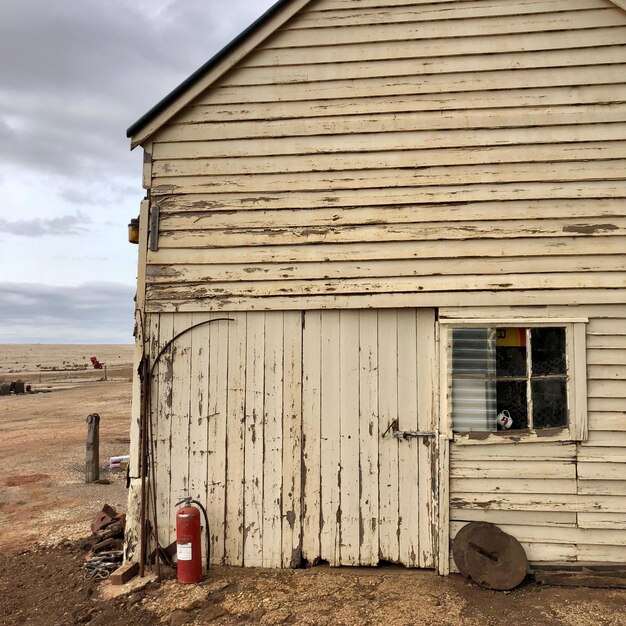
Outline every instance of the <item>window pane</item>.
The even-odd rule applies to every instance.
[[[562,427],[567,425],[567,406],[566,383],[565,379],[541,379],[531,381],[531,389],[533,404],[533,422],[535,428],[539,428]]]
[[[523,429],[528,428],[528,413],[527,390],[527,385],[526,381],[498,381],[497,386],[497,410],[498,414],[506,410],[511,417],[512,423],[509,430]]]
[[[551,374],[566,374],[565,342],[565,328],[532,328],[532,377]]]
[[[527,368],[526,363],[526,328],[497,328],[496,351],[497,377],[526,377],[526,372]]]
[[[452,330],[451,386],[453,430],[457,432],[480,431],[496,431],[495,366],[495,330],[484,328],[461,328]]]

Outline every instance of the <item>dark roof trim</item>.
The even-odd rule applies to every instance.
[[[265,22],[292,0],[279,0],[234,39],[180,84],[140,118],[129,127],[126,132],[127,137],[132,137],[172,103],[193,84],[220,62],[246,39],[265,23]]]

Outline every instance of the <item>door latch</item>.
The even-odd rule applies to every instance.
[[[398,430],[398,419],[394,419],[389,425],[387,429],[383,434],[383,437],[390,433],[394,437],[400,440],[407,440],[411,438],[430,437],[435,437],[436,433],[433,431],[425,431],[403,430]]]

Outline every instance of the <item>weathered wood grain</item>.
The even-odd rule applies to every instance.
[[[322,352],[321,311],[309,311],[304,314],[302,348],[302,376],[303,394],[302,398],[303,462],[303,532],[302,545],[303,557],[312,564],[321,554],[321,517],[322,513],[321,496],[321,444],[322,440],[321,429],[321,364]]]
[[[619,83],[623,82],[624,64],[610,64],[585,67],[535,68],[515,70],[495,70],[480,72],[463,72],[429,75],[427,80],[419,76],[362,79],[355,83],[348,79],[289,84],[279,84],[255,86],[227,86],[214,90],[211,94],[211,102],[215,104],[255,102],[294,102],[332,98],[362,98],[368,96],[381,97],[447,93],[452,92],[477,92],[508,89],[557,87]],[[616,24],[623,26],[622,16]]]
[[[245,477],[246,399],[246,377],[247,315],[243,313],[228,314],[234,321],[228,323],[228,367],[226,423],[226,505],[225,528],[225,562],[232,565],[242,566],[244,562],[243,548],[244,544],[244,485]]]
[[[624,58],[623,49],[620,45],[602,45],[592,48],[585,48],[562,50],[548,50],[508,53],[492,53],[487,56],[474,48],[473,53],[452,57],[441,56],[433,58],[415,59],[393,59],[345,61],[340,64],[316,63],[314,58],[308,60],[307,64],[281,65],[270,67],[258,67],[235,69],[220,83],[225,88],[232,86],[291,84],[339,80],[381,77],[445,74],[520,69],[603,65],[622,63]],[[307,55],[306,47],[302,52]]]
[[[191,377],[192,351],[192,333],[185,333],[173,342],[171,350],[172,358],[171,380],[169,382],[171,391],[167,401],[166,410],[169,410],[171,427],[169,439],[170,455],[168,467],[170,474],[170,499],[168,515],[163,521],[169,518],[170,537],[175,536],[176,503],[189,495],[189,466],[190,448],[189,443],[191,388],[188,382]],[[172,316],[173,324],[173,336],[179,334],[192,326],[192,314],[188,313]],[[213,510],[209,518],[210,523],[218,523],[219,515]]]
[[[546,2],[510,2],[506,4],[499,2],[468,2],[452,4],[438,3],[432,5],[420,6],[417,2],[415,6],[399,4],[381,3],[375,9],[367,6],[345,7],[333,9],[324,4],[304,9],[293,25],[297,28],[309,28],[358,24],[396,23],[406,21],[425,21],[487,17],[495,15],[531,15],[535,13],[598,9],[606,8],[606,3],[599,0],[575,0],[568,2],[564,0],[550,0]]]
[[[379,558],[379,496],[378,487],[379,479],[378,450],[381,433],[380,426],[378,396],[379,392],[378,377],[378,314],[375,310],[359,312],[359,377],[360,391],[359,396],[360,452],[359,461],[361,488],[359,505],[360,523],[360,565],[377,565]]]
[[[308,99],[305,105],[307,118],[344,115],[430,111],[469,111],[494,108],[516,108],[563,105],[575,105],[604,102],[609,103],[625,101],[626,84],[619,82],[608,84],[579,85],[574,89],[564,86],[555,86],[500,89],[496,88],[487,92],[458,92],[431,94],[415,94],[410,97],[397,96],[346,97],[342,98]],[[302,107],[296,107],[291,101],[281,102],[213,103],[210,96],[188,107],[172,120],[171,124],[214,122],[239,122],[249,120],[271,121],[277,119],[302,118]],[[340,61],[341,51],[350,51],[354,59],[363,59],[364,50],[371,50],[377,44],[372,44],[365,49],[361,46],[326,48],[328,62]],[[608,43],[623,43],[626,38],[626,27],[606,29],[595,29],[591,31]],[[442,54],[455,54],[451,43],[464,42],[471,51],[477,40],[445,40],[438,46]],[[395,51],[381,54],[413,57],[417,56],[414,42],[405,42],[405,55]],[[559,33],[553,33],[542,39],[542,45],[532,49],[541,49],[554,43],[557,48]],[[584,45],[588,36],[581,42],[580,33],[567,33],[572,48]],[[497,43],[514,42],[513,38],[494,37],[491,51]],[[528,39],[528,35],[523,35],[522,45],[537,45]],[[287,51],[280,51],[273,60],[283,59]],[[299,61],[303,50],[293,49]],[[457,54],[468,53],[461,50]]]
[[[527,15],[501,15],[463,20],[433,20],[426,30],[419,22],[405,22],[400,26],[394,23],[371,25],[365,28],[360,25],[311,29],[294,28],[282,31],[269,42],[265,47],[282,48],[294,46],[312,46],[361,42],[398,40],[401,27],[401,38],[414,40],[447,37],[468,37],[492,34],[503,34],[525,32],[543,32],[582,29],[623,24],[623,15],[617,9],[605,5],[603,8],[583,11],[557,12]]]
[[[378,311],[378,348],[379,428],[381,435],[379,442],[379,555],[381,559],[397,563],[400,559],[398,526],[399,508],[399,466],[398,462],[399,442],[393,435],[393,430],[399,430],[398,411],[398,311],[394,310]],[[391,425],[395,422],[396,426]]]
[[[219,564],[224,562],[225,547],[226,487],[226,437],[228,378],[228,322],[219,321],[209,325],[209,352],[211,363],[209,371],[208,390],[208,451],[207,476],[208,488],[207,499],[208,507],[215,512],[214,520],[211,524],[212,560]]]
[[[340,439],[341,435],[340,406],[341,393],[340,380],[340,311],[328,311],[321,316],[321,340],[320,381],[321,385],[320,400],[321,408],[320,415],[321,425],[320,429],[321,497],[321,546],[320,557],[332,565],[340,565],[341,475]]]
[[[262,566],[263,551],[262,547],[264,475],[263,461],[264,413],[264,400],[265,318],[264,314],[247,313],[246,377],[245,422],[244,465],[245,469],[244,490],[244,566]]]
[[[341,311],[339,322],[339,356],[340,396],[339,401],[340,423],[340,505],[341,517],[339,521],[340,527],[340,561],[342,565],[356,565],[360,563],[360,494],[362,489],[360,473],[360,436],[359,399],[361,394],[359,375],[359,311]]]
[[[279,567],[282,563],[282,479],[283,469],[282,465],[283,455],[283,356],[284,334],[284,314],[280,311],[265,313],[264,339],[265,343],[264,361],[265,373],[263,391],[264,400],[262,441],[258,441],[263,450],[262,470],[263,474],[263,521],[261,537],[263,567]]]
[[[168,186],[173,187],[177,182],[164,176],[164,171],[168,164],[160,165],[161,161],[181,159],[245,158],[265,156],[308,155],[368,152],[375,148],[375,152],[443,149],[448,148],[476,148],[494,146],[522,146],[532,144],[612,141],[626,139],[626,125],[621,120],[603,123],[561,123],[545,114],[537,116],[531,125],[517,125],[512,115],[509,127],[464,127],[462,116],[454,127],[440,130],[431,130],[421,127],[403,132],[400,125],[394,122],[383,132],[377,132],[377,123],[370,128],[362,127],[360,132],[336,132],[331,124],[327,133],[290,136],[290,141],[286,142],[284,137],[257,137],[233,139],[217,139],[210,141],[174,141],[155,144],[155,158],[159,162],[157,170],[160,174],[152,190],[157,196],[166,193]],[[187,181],[187,193],[192,193],[191,186]],[[207,183],[207,192],[211,191],[211,185]],[[182,186],[184,181],[178,181],[178,186]]]
[[[184,192],[188,185],[194,190],[200,186],[196,176],[203,176],[202,186],[206,193],[266,192],[279,193],[291,190],[319,192],[329,189],[373,189],[401,187],[426,187],[436,185],[456,185],[493,184],[517,182],[576,181],[582,178],[595,181],[623,179],[626,166],[624,160],[612,159],[594,161],[589,163],[571,162],[521,164],[513,169],[510,164],[435,167],[431,168],[415,166],[407,160],[402,168],[393,168],[331,172],[321,172],[293,174],[277,173],[252,175],[210,176],[210,164],[183,162],[179,168],[168,165],[169,169],[176,170],[162,178],[155,178],[156,189],[172,186]]]
[[[302,372],[303,368],[302,353],[303,342],[302,329],[302,312],[284,312],[283,374],[283,420],[282,471],[282,567],[297,567],[301,565],[303,549],[302,545],[303,501],[302,484],[304,467],[302,463],[303,447],[303,430],[302,411],[303,393]]]
[[[439,261],[446,258],[446,248],[439,241],[422,241],[419,246],[406,242],[381,243],[371,242],[366,246],[356,243],[336,245],[317,244],[313,246],[263,246],[208,249],[162,249],[148,257],[148,263],[156,265],[186,265],[252,263],[256,264],[271,263],[331,262],[352,261],[428,259]],[[575,254],[599,256],[605,254],[620,255],[626,244],[626,237],[612,236],[577,238],[569,236],[562,236],[548,239],[526,237],[518,239],[484,240],[465,240],[455,242],[455,262],[471,257],[502,258],[554,256]]]
[[[398,491],[399,547],[400,561],[414,567],[420,565],[420,499],[423,503],[423,510],[426,510],[427,490],[422,493],[425,484],[420,484],[420,469],[425,468],[425,462],[419,469],[419,462],[421,443],[418,439],[410,439],[398,445],[398,472],[399,478]],[[420,431],[418,420],[418,369],[426,365],[418,345],[427,343],[421,335],[418,343],[417,311],[411,309],[398,311],[397,316],[397,360],[397,406],[398,430]]]

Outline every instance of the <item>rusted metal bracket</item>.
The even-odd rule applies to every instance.
[[[157,203],[153,203],[150,207],[149,234],[149,249],[152,251],[157,251],[158,249],[159,224],[160,208]]]
[[[433,431],[409,431],[395,430],[391,432],[393,436],[399,439],[405,439],[425,437],[435,437],[436,433]]]

